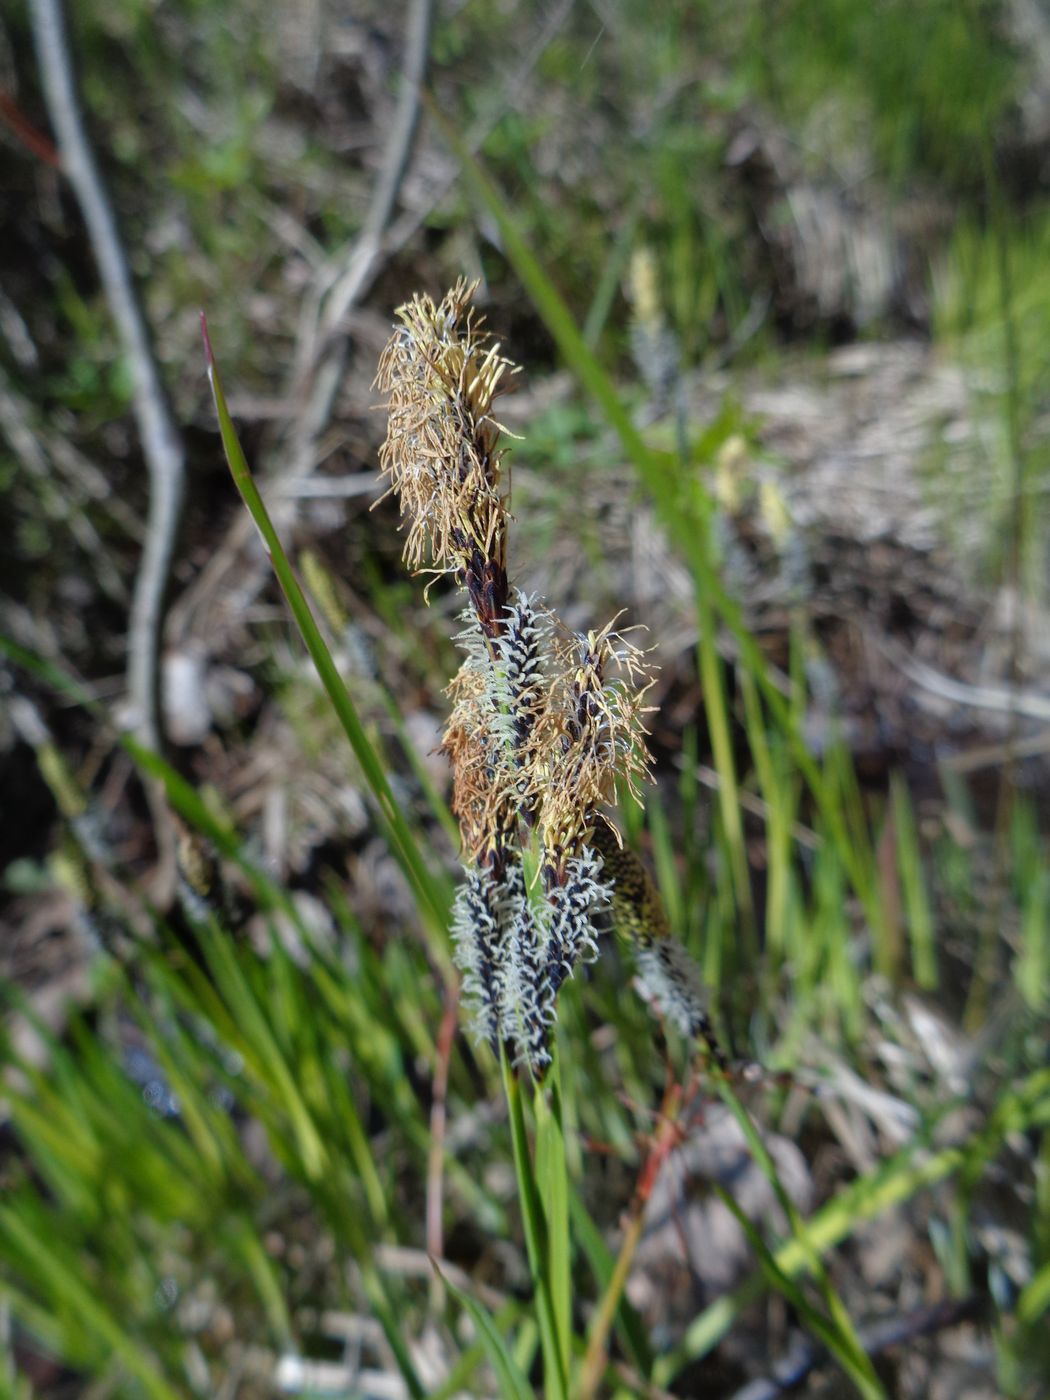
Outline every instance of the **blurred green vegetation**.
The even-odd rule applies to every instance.
[[[1004,1396],[1043,1394],[1050,1257],[1050,1086],[1046,1078],[1050,913],[1045,811],[1005,780],[993,803],[942,769],[936,820],[903,775],[864,789],[833,718],[819,753],[807,741],[812,632],[794,615],[786,677],[758,646],[728,579],[717,487],[719,452],[758,437],[729,385],[704,421],[692,420],[682,385],[699,372],[776,371],[790,350],[819,358],[830,343],[919,333],[968,375],[982,426],[974,446],[930,449],[925,484],[974,576],[1046,603],[1049,136],[1031,116],[1041,50],[1023,39],[1021,4],[808,0],[591,6],[449,6],[435,18],[431,82],[454,132],[488,127],[478,160],[492,183],[488,203],[468,169],[388,261],[361,317],[341,459],[365,466],[381,428],[364,414],[377,346],[369,323],[419,287],[438,291],[463,271],[484,277],[489,320],[536,384],[557,366],[575,377],[572,395],[536,410],[512,456],[529,480],[515,502],[524,552],[542,559],[569,537],[601,587],[616,587],[594,499],[611,467],[627,463],[626,503],[650,505],[691,588],[696,645],[668,690],[697,698],[671,749],[661,733],[658,794],[624,825],[653,864],[674,927],[702,967],[725,1039],[773,1075],[756,1093],[755,1118],[834,1156],[836,1095],[849,1075],[907,1108],[911,1130],[863,1171],[827,1170],[811,1239],[831,1251],[847,1305],[863,1306],[851,1242],[868,1220],[897,1207],[946,1293],[981,1296]],[[319,843],[300,869],[266,870],[258,821],[215,821],[210,764],[229,776],[220,743],[163,778],[184,820],[216,846],[256,916],[157,914],[142,891],[141,809],[113,811],[129,769],[98,709],[58,705],[55,676],[15,651],[3,683],[47,710],[83,794],[75,812],[56,781],[50,736],[35,745],[41,778],[56,799],[40,841],[5,873],[7,908],[43,893],[72,902],[91,945],[89,993],[58,1033],[13,980],[3,1041],[6,1114],[0,1152],[0,1288],[8,1346],[0,1388],[16,1396],[270,1396],[278,1358],[322,1353],[333,1314],[379,1323],[353,1343],[412,1394],[498,1393],[480,1297],[523,1373],[536,1382],[537,1341],[495,1064],[459,1034],[445,1063],[441,1019],[453,1012],[435,925],[453,868],[444,801],[405,714],[440,708],[453,657],[438,589],[430,614],[398,570],[394,514],[385,508],[325,538],[309,586],[340,664],[364,634],[373,666],[343,666],[364,732],[411,832],[413,892],[369,832]],[[248,456],[276,459],[304,286],[364,220],[400,71],[400,15],[369,5],[349,17],[320,4],[89,3],[72,14],[84,96],[180,419],[191,431],[193,495],[180,587],[211,555],[225,488],[197,336],[204,303],[228,390],[276,409],[246,425]],[[57,472],[56,437],[105,468],[107,496],[25,472],[6,432],[0,443],[0,499],[9,525],[3,583],[46,658],[106,689],[121,652],[119,585],[130,583],[136,551],[120,505],[141,516],[146,488],[128,413],[128,376],[67,194],[10,138],[1,155],[17,197],[4,202],[5,287],[34,353],[5,325],[0,367]],[[664,1040],[633,996],[627,955],[610,956],[564,998],[559,1028],[574,1217],[576,1333],[607,1285],[617,1222],[634,1184],[669,1067],[684,1075],[691,1048]],[[794,186],[804,182],[902,225],[910,293],[863,319],[847,294],[829,311],[785,265]],[[243,648],[267,708],[224,736],[231,749],[289,731],[293,760],[376,790],[366,759],[351,757],[321,686],[286,661],[298,638],[272,606]],[[704,1359],[771,1284],[757,1271],[667,1345],[624,1306],[606,1394],[707,1384]],[[640,247],[653,259],[667,364],[638,363],[629,264]],[[19,74],[18,103],[46,131],[24,15],[1,21]],[[444,1291],[428,1266],[427,1193],[435,1201],[457,1293]],[[946,1070],[909,1014],[917,995],[960,1050]],[[805,1273],[802,1247],[771,1237],[781,1292]],[[117,586],[103,600],[68,585],[96,575],[93,549],[110,560]],[[458,160],[429,125],[421,166],[454,173]],[[670,412],[638,430],[661,370]],[[376,870],[370,903],[352,874]],[[420,173],[404,198],[427,202]]]

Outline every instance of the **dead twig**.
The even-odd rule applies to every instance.
[[[409,126],[407,115],[395,118],[382,169],[362,232],[351,244],[328,259],[315,278],[301,311],[290,389],[279,397],[282,403],[293,403],[308,391],[307,404],[272,457],[283,464],[273,484],[272,512],[277,529],[284,528],[296,509],[297,485],[317,464],[319,441],[328,423],[342,374],[323,370],[323,356],[334,335],[337,354],[346,356],[345,322],[354,306],[360,304],[385,260],[406,246],[458,181],[458,169],[436,180],[425,201],[393,218],[393,209],[404,168],[404,139]],[[172,608],[172,631],[179,636],[189,636],[196,612],[219,588],[236,587],[229,614],[241,617],[269,574],[262,558],[246,562],[245,551],[256,538],[249,517],[240,512],[212,559]],[[466,138],[467,149],[476,152],[505,113],[518,105],[537,63],[570,14],[574,0],[561,0],[547,16],[531,47],[500,89],[500,101],[479,119]],[[406,53],[405,73],[419,72],[420,82],[401,94],[418,102],[424,69]],[[423,37],[422,23],[414,16],[409,26],[418,43]]]
[[[346,369],[349,347],[342,323],[367,290],[376,274],[384,251],[384,237],[411,154],[418,126],[432,23],[433,0],[415,0],[409,15],[401,91],[380,171],[363,226],[352,243],[328,260],[315,278],[300,313],[300,325],[287,402],[302,404],[280,446],[282,498],[274,501],[273,516],[276,528],[284,528],[295,509],[289,486],[309,474],[317,464],[319,440],[327,427]],[[238,613],[252,599],[265,575],[261,569],[242,571],[238,560],[255,533],[249,517],[240,512],[219,552],[177,607],[182,631],[197,598],[205,597],[236,570]]]
[[[974,686],[957,680],[910,656],[901,644],[889,637],[875,640],[878,647],[892,664],[916,685],[940,698],[965,707],[1003,713],[1014,719],[1030,719],[1045,723],[1050,721],[1050,698],[1032,690],[993,686]]]
[[[133,408],[150,479],[147,532],[132,601],[128,638],[128,687],[136,731],[150,748],[160,750],[163,732],[159,686],[159,663],[164,602],[184,490],[185,454],[166,397],[112,207],[87,136],[76,88],[64,14],[59,0],[30,0],[30,12],[45,98],[65,172],[78,200],[108,303],[132,374]]]

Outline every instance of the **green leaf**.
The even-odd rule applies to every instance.
[[[448,917],[451,900],[449,882],[430,871],[387,779],[384,763],[372,743],[318,627],[254,481],[229,413],[202,315],[209,378],[213,392],[224,450],[233,479],[257,528],[296,625],[374,797],[380,831],[401,866],[414,893],[430,939],[430,951],[447,979],[453,976],[448,944]]]
[[[482,1346],[496,1373],[502,1395],[508,1400],[534,1400],[534,1393],[489,1314],[482,1306],[443,1275],[436,1262],[432,1262],[434,1268],[457,1301],[465,1308],[477,1327]]]
[[[136,1377],[151,1400],[182,1400],[178,1392],[161,1377],[147,1353],[121,1329],[108,1311],[95,1297],[80,1275],[51,1246],[47,1240],[28,1232],[27,1227],[10,1208],[0,1207],[0,1240],[5,1236],[19,1250],[32,1259],[35,1272],[72,1311],[105,1342],[131,1375]]]
[[[772,1157],[746,1109],[724,1077],[720,1075],[718,1083],[719,1093],[742,1131],[753,1157],[768,1180],[787,1219],[796,1241],[806,1254],[808,1269],[819,1285],[829,1313],[826,1320],[808,1306],[735,1203],[723,1197],[747,1232],[769,1276],[805,1314],[811,1326],[834,1354],[863,1395],[877,1399],[885,1394],[871,1362],[860,1342],[844,1304],[834,1288],[806,1224],[781,1180]]]

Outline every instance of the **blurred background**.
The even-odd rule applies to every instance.
[[[428,1251],[494,1310],[529,1364],[524,1265],[493,1063],[459,1034],[442,916],[458,867],[441,733],[458,628],[454,590],[405,575],[396,507],[376,481],[385,418],[371,383],[398,304],[468,276],[492,331],[523,369],[501,407],[512,493],[511,577],[586,631],[623,607],[661,666],[650,717],[657,778],[645,812],[624,811],[629,838],[655,872],[673,929],[705,971],[717,1025],[737,1056],[769,1070],[752,1105],[797,1204],[825,1212],[838,1284],[858,1323],[899,1327],[878,1355],[888,1395],[1046,1396],[1050,1245],[1047,1055],[1050,486],[1050,12],[1034,0],[750,0],[642,5],[629,0],[343,5],[330,0],[76,0],[63,42],[48,0],[0,11],[0,969],[7,1011],[0,1046],[9,1094],[0,1112],[0,1321],[6,1333],[5,1392],[22,1397],[498,1394],[460,1309],[432,1280]],[[609,1392],[733,1395],[793,1352],[799,1318],[752,1283],[746,1238],[710,1184],[745,1181],[746,1155],[715,1109],[697,1104],[631,1276],[633,1318]],[[689,1062],[629,994],[630,960],[611,951],[574,992],[561,1028],[592,1245],[576,1260],[581,1321],[633,1185],[668,1066]],[[381,837],[368,787],[308,660],[224,462],[201,344],[202,308],[243,447],[433,879],[425,909]],[[740,1203],[773,1238],[785,1229],[759,1173]],[[839,1394],[816,1352],[800,1362],[802,1394]],[[205,910],[175,898],[178,849],[195,870]],[[723,1295],[731,1321],[696,1329]]]

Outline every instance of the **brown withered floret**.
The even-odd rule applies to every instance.
[[[617,781],[622,782],[636,799],[640,799],[638,784],[648,777],[650,759],[645,743],[644,696],[654,681],[642,651],[614,631],[612,622],[600,631],[562,641],[559,649],[560,674],[547,707],[537,723],[537,763],[543,767],[539,782],[543,795],[537,824],[545,847],[565,858],[576,853],[587,839],[601,810],[615,803]]]
[[[409,523],[403,555],[411,568],[459,574],[487,636],[498,636],[507,602],[506,545],[506,504],[501,482],[500,424],[492,417],[493,402],[517,367],[504,356],[470,304],[476,285],[461,279],[437,306],[430,297],[418,295],[397,311],[402,324],[383,351],[375,384],[388,395],[388,432],[380,453],[381,470],[400,499],[403,518]]]

